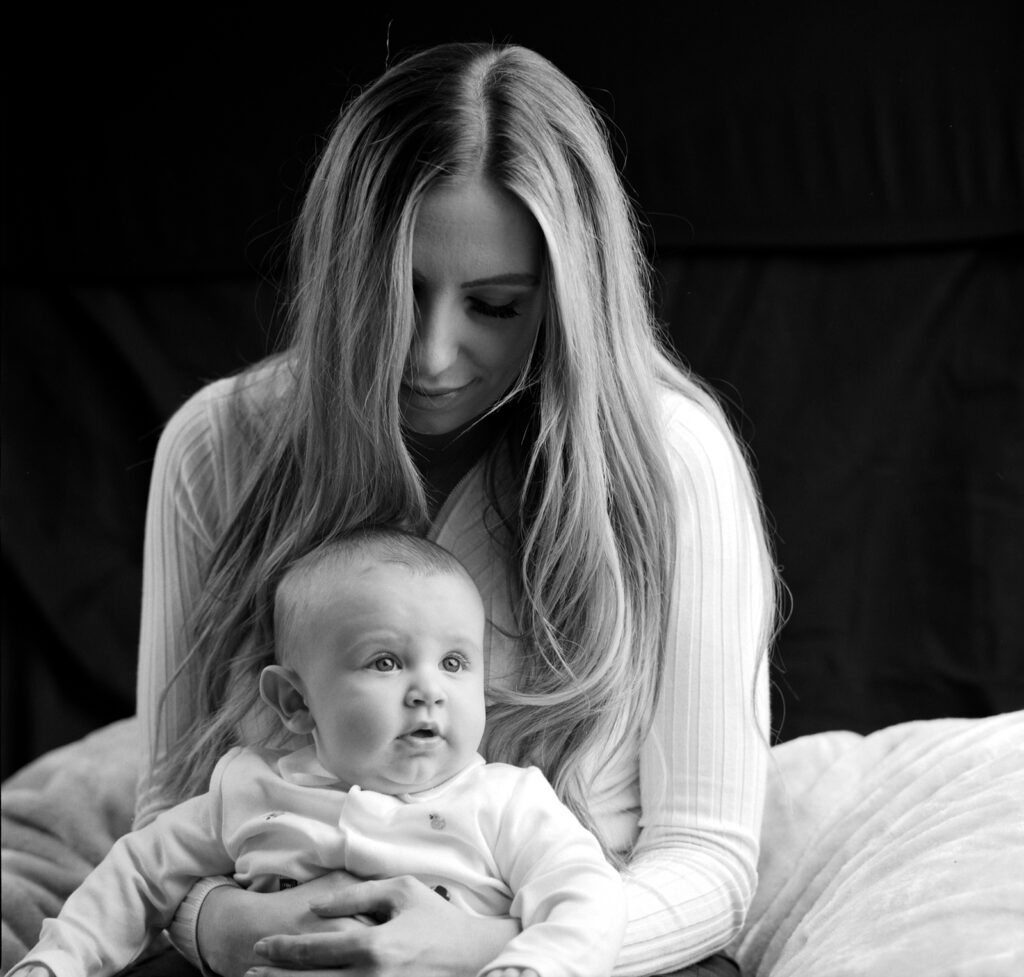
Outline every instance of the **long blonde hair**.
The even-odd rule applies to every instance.
[[[532,213],[545,237],[547,297],[545,320],[507,446],[516,460],[517,500],[499,512],[510,533],[509,576],[515,593],[524,660],[517,690],[498,695],[489,712],[487,758],[542,767],[564,801],[593,828],[580,761],[596,742],[613,749],[644,735],[658,697],[674,568],[674,496],[658,411],[658,392],[669,386],[701,402],[725,429],[726,422],[713,398],[666,354],[651,310],[648,271],[633,212],[611,158],[605,126],[585,96],[551,63],[532,51],[513,46],[443,45],[412,57],[392,68],[345,107],[318,165],[301,214],[294,243],[293,342],[281,363],[292,379],[253,429],[250,487],[214,552],[195,619],[192,650],[204,695],[182,744],[172,744],[162,776],[171,793],[181,797],[202,789],[217,756],[238,739],[238,726],[257,700],[255,675],[271,659],[273,590],[289,563],[321,541],[365,523],[393,523],[424,533],[429,525],[424,488],[403,441],[398,404],[399,385],[416,326],[410,246],[418,205],[436,181],[480,174],[515,195]],[[239,389],[239,416],[252,413]]]

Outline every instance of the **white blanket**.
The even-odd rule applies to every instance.
[[[774,748],[772,778],[764,825],[759,888],[742,936],[732,948],[747,977],[1021,977],[1024,973],[1024,712],[978,720],[938,720],[897,725],[865,737],[847,732],[814,734]],[[3,784],[3,957],[0,972],[5,973],[34,941],[44,915],[55,912],[68,893],[130,823],[136,732],[133,719],[113,725],[39,759]]]
[[[759,888],[742,936],[733,949],[747,977],[1020,977],[1024,974],[1024,711],[980,720],[949,719],[900,724],[864,737],[848,732],[823,733],[791,741],[772,750],[775,762],[764,826]]]

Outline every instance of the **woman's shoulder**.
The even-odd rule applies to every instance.
[[[694,452],[722,461],[736,458],[738,442],[721,407],[710,393],[695,384],[688,383],[684,386],[662,387],[659,392],[658,405],[660,419],[666,443],[672,453],[691,456]]]
[[[242,496],[254,462],[272,427],[276,409],[288,388],[292,374],[289,363],[281,357],[262,363],[242,373],[207,383],[188,398],[169,420],[160,438],[154,463],[153,484],[176,500],[176,510],[200,513],[204,524],[231,511]]]
[[[290,361],[285,356],[274,356],[242,371],[207,383],[194,392],[178,409],[168,424],[186,426],[197,421],[214,425],[237,413],[257,416],[273,406],[291,387],[292,374]]]
[[[732,506],[753,498],[754,493],[747,454],[743,445],[732,429],[725,413],[713,395],[694,383],[692,391],[688,384],[680,389],[664,390],[660,397],[662,427],[668,463],[678,496],[689,500],[695,508]]]
[[[177,446],[179,450],[204,444],[208,446],[226,442],[236,442],[240,435],[246,440],[265,428],[277,404],[289,389],[292,375],[288,359],[278,356],[262,362],[242,372],[207,383],[192,394],[175,412],[166,424],[162,440],[169,447]]]

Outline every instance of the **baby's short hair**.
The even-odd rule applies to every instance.
[[[433,541],[396,527],[373,525],[353,530],[323,542],[291,563],[277,584],[274,600],[274,635],[275,655],[280,661],[287,642],[281,639],[288,634],[312,583],[320,573],[335,571],[363,559],[400,565],[420,574],[452,574],[462,577],[475,587],[474,581],[462,563],[449,551]]]

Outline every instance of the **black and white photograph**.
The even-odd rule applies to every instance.
[[[5,18],[0,236],[2,240],[2,977],[1019,977],[1024,967],[1024,6],[1011,0],[401,7],[33,8]]]

